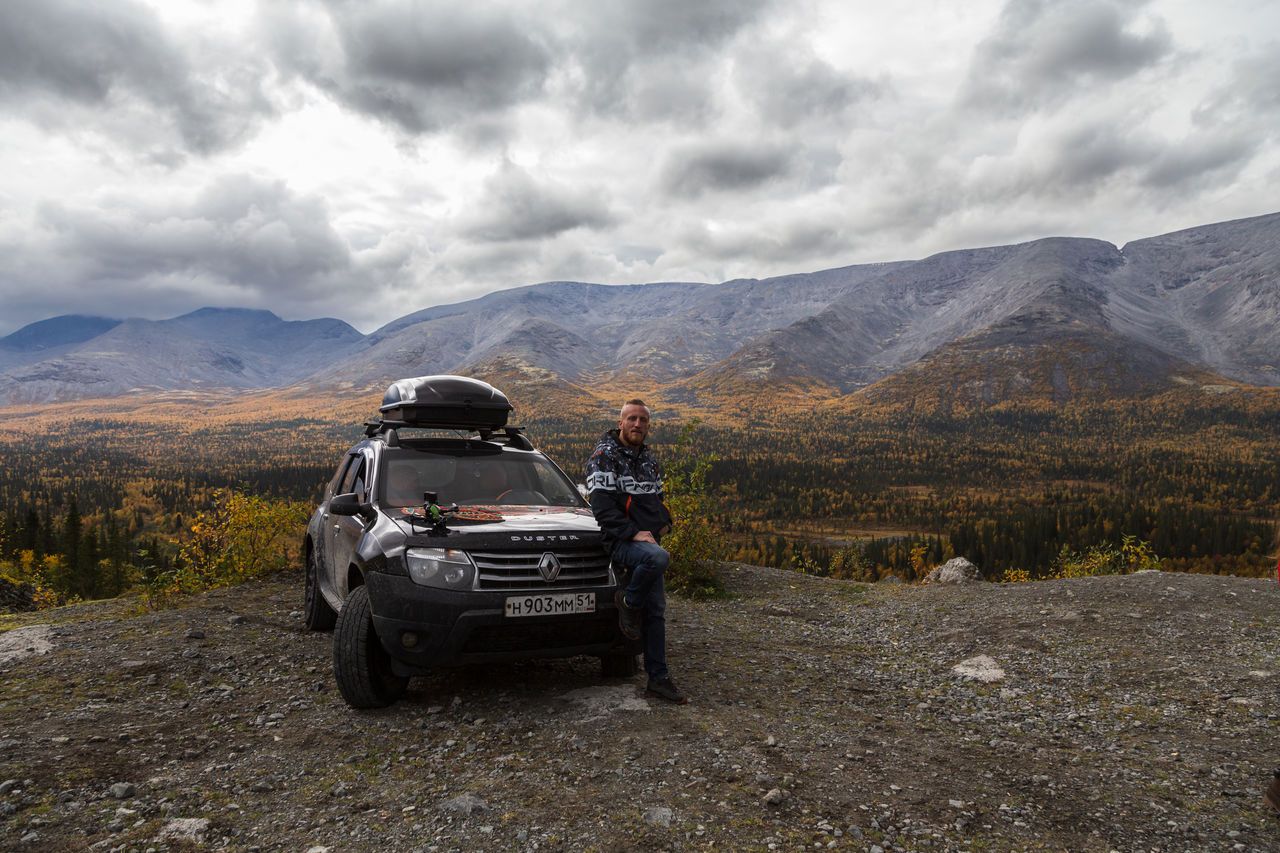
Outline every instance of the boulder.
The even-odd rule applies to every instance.
[[[923,583],[959,584],[984,580],[978,567],[963,557],[957,557],[934,569],[924,579]]]

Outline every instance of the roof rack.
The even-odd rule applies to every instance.
[[[412,423],[400,420],[381,420],[365,422],[365,436],[371,438],[382,434],[389,448],[400,446],[399,430],[403,428],[452,430],[472,434],[477,434],[482,441],[505,440],[508,446],[518,449],[531,451],[535,448],[523,433],[525,428],[516,426],[505,426],[497,430],[485,427],[478,427],[446,423],[416,422]]]

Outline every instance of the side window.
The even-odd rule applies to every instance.
[[[349,455],[344,457],[337,467],[335,472],[328,485],[328,490],[330,495],[341,493],[341,484],[348,469],[354,457]]]
[[[338,491],[341,493],[348,493],[356,491],[357,479],[362,485],[364,478],[364,458],[363,454],[357,454],[350,457],[350,460]]]
[[[356,482],[351,484],[351,491],[356,493],[356,497],[363,501],[369,500],[369,494],[365,486],[366,480],[370,478],[366,473],[367,467],[365,464],[365,455],[361,452],[360,459],[360,464],[356,465]]]

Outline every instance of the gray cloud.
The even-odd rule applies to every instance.
[[[1160,20],[1145,22],[1150,32],[1139,32],[1137,14],[1142,4],[1096,0],[1067,4],[1046,0],[1008,0],[994,31],[976,47],[961,100],[972,107],[1015,110],[1055,105],[1066,98],[1126,78],[1164,59],[1172,50],[1172,38]]]
[[[567,0],[552,7],[558,10],[556,37],[564,54],[562,86],[577,100],[597,115],[633,118],[644,121],[663,120],[705,121],[716,113],[715,70],[726,44],[758,22],[773,4],[773,0],[711,0],[695,3],[667,0],[637,3],[626,0],[599,0],[586,3]]]
[[[109,4],[70,2],[66,0],[11,0],[0,5],[0,101],[43,126],[71,131],[100,130],[112,138],[163,160],[179,156],[164,150],[164,135],[172,135],[182,148],[205,154],[236,145],[256,129],[262,119],[275,111],[260,88],[266,70],[261,62],[218,50],[217,69],[204,68],[202,46],[175,44],[152,10],[128,0]]]
[[[1075,126],[1049,141],[1038,171],[1048,185],[1064,191],[1076,191],[1094,186],[1122,171],[1134,169],[1149,159],[1156,152],[1153,145],[1128,129],[1109,122],[1100,122]]]
[[[786,176],[792,170],[794,153],[777,144],[728,142],[722,141],[678,147],[669,154],[661,170],[660,184],[668,194],[686,198],[695,198],[709,192],[750,190],[770,181]]]
[[[1222,136],[1197,135],[1166,146],[1159,154],[1144,166],[1140,180],[1143,185],[1161,189],[1186,189],[1189,185],[1210,182],[1218,185],[1231,178],[1251,160],[1260,145],[1257,138],[1243,134],[1229,134]]]
[[[587,186],[571,189],[548,182],[539,183],[525,170],[509,162],[486,181],[483,195],[476,204],[474,210],[460,222],[462,233],[472,239],[501,242],[547,238],[578,228],[601,228],[613,222],[613,217],[599,191]]]
[[[390,123],[412,134],[423,133],[499,112],[540,92],[551,65],[551,54],[539,35],[541,25],[518,5],[509,6],[387,0],[378,3],[308,2],[265,7],[262,23],[281,67],[323,90],[348,107]]]
[[[297,195],[281,182],[239,175],[220,178],[196,195],[141,198],[102,197],[84,204],[46,203],[21,230],[10,219],[0,237],[0,299],[12,313],[5,320],[18,324],[69,310],[118,316],[164,317],[206,305],[265,306],[285,315],[341,305],[344,318],[354,314],[347,306],[352,285],[375,279],[384,285],[404,262],[409,250],[386,239],[355,255],[330,226],[328,208],[320,198]]]
[[[244,176],[228,176],[219,180],[193,199],[146,206],[127,200],[111,200],[93,209],[50,204],[40,210],[40,224],[54,236],[53,248],[81,264],[84,280],[101,285],[117,286],[151,276],[166,277],[188,275],[192,278],[285,298],[309,291],[318,278],[349,267],[348,248],[329,225],[327,209],[320,198],[295,196],[283,183]]]
[[[1234,61],[1231,76],[1197,107],[1192,114],[1196,124],[1208,131],[1224,123],[1259,125],[1258,131],[1269,135],[1275,132],[1275,116],[1280,113],[1280,88],[1275,83],[1280,77],[1280,44],[1272,43],[1257,54],[1240,58]]]
[[[811,213],[805,213],[798,216],[784,214],[764,217],[760,220],[713,232],[703,226],[687,227],[681,237],[680,245],[695,257],[731,261],[748,257],[760,263],[795,263],[804,259],[836,253],[850,253],[854,247],[838,220]]]
[[[847,111],[856,104],[879,97],[885,89],[884,82],[861,78],[842,72],[817,57],[805,45],[775,44],[755,47],[736,59],[734,67],[734,80],[742,97],[755,105],[763,122],[776,128],[785,128],[811,120],[822,122],[843,118]]]

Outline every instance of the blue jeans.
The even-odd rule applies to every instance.
[[[633,541],[616,543],[611,555],[616,566],[625,566],[631,570],[630,580],[624,591],[624,599],[628,606],[642,608],[642,636],[644,644],[644,667],[650,679],[660,679],[668,677],[665,640],[665,593],[663,576],[670,560],[670,554],[658,544]]]

